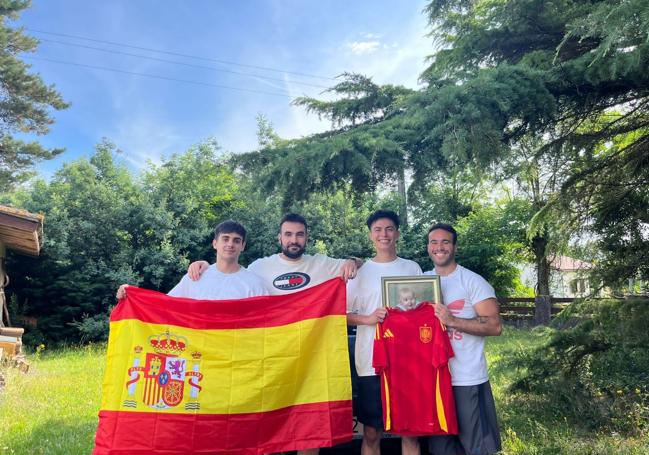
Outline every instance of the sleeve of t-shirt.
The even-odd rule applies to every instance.
[[[186,274],[178,284],[166,294],[173,297],[186,297],[188,294],[188,287],[190,279]]]
[[[261,259],[257,259],[247,266],[246,269],[254,273],[259,276],[261,275],[260,270],[262,266],[262,264]]]
[[[372,366],[374,367],[376,374],[380,374],[384,370],[387,368],[388,364],[387,358],[387,354],[385,350],[384,335],[384,324],[376,324],[376,330],[374,339],[373,354],[373,359]]]
[[[317,255],[320,256],[320,266],[324,267],[326,271],[328,276],[332,278],[339,276],[341,274],[341,270],[346,260],[344,259],[337,259],[331,258],[327,256],[321,255]]]
[[[477,274],[472,274],[468,281],[469,287],[469,296],[471,305],[474,305],[486,299],[495,298],[495,291],[493,287],[481,276]]]
[[[413,272],[412,270],[413,275],[422,275],[423,273],[421,267],[416,263],[414,263],[413,268]]]
[[[268,286],[265,282],[259,275],[254,272],[250,270],[250,266],[245,269],[249,272],[250,285],[251,285],[255,296],[266,296],[270,295],[270,291]],[[257,262],[256,260],[253,264]]]
[[[358,300],[358,286],[359,278],[352,280],[348,280],[346,287],[347,309],[347,313],[359,313]]]

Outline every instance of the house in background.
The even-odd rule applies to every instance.
[[[550,292],[553,297],[573,298],[578,297],[592,296],[591,286],[588,276],[589,272],[594,268],[594,264],[565,256],[556,256],[550,263],[551,272],[550,279]],[[534,289],[536,286],[536,271],[533,265],[527,264],[521,268],[521,280],[524,285]],[[600,295],[598,290],[595,295]]]

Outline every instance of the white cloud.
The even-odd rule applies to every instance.
[[[168,157],[174,153],[182,152],[189,145],[184,143],[184,139],[182,135],[178,133],[175,127],[169,124],[165,124],[161,119],[157,119],[149,116],[136,114],[122,119],[108,136],[122,152],[121,157],[132,167],[137,170],[143,169],[149,161],[159,165],[162,161],[162,157]]]
[[[357,55],[364,54],[373,53],[378,49],[380,45],[380,41],[354,41],[345,45],[351,50],[351,52]]]
[[[345,67],[346,71],[359,73],[371,77],[377,84],[398,84],[413,88],[418,88],[418,77],[427,66],[425,58],[434,52],[432,40],[426,35],[427,29],[426,18],[422,15],[416,15],[412,21],[401,28],[398,38],[387,38],[385,43],[371,53],[359,54],[347,54],[344,59],[340,59],[330,63]]]

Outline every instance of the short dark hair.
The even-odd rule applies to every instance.
[[[245,242],[247,233],[243,225],[233,220],[227,220],[222,222],[215,227],[214,234],[214,239],[218,239],[218,236],[221,234],[235,233],[241,235],[243,242]]]
[[[427,235],[429,235],[432,231],[440,229],[450,233],[452,234],[452,242],[454,246],[457,242],[457,238],[458,236],[457,232],[451,225],[443,223],[437,223],[430,227],[430,228]]]
[[[291,222],[300,223],[304,225],[305,226],[305,230],[308,231],[308,225],[306,219],[302,216],[298,214],[294,213],[288,213],[284,215],[280,221],[279,226],[278,232],[281,232],[281,229],[282,225],[286,222]]]
[[[370,230],[373,223],[380,219],[386,218],[391,220],[394,224],[398,231],[400,224],[399,216],[393,211],[389,210],[377,210],[370,215],[367,220],[367,226]]]

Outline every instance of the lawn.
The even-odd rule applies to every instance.
[[[13,369],[5,370],[7,386],[0,393],[0,454],[82,454],[91,452],[97,423],[97,415],[101,398],[101,383],[104,371],[105,350],[104,346],[88,346],[79,348],[67,348],[50,352],[46,349],[36,358],[33,354],[29,359],[31,366],[29,373],[25,375]]]
[[[91,452],[96,427],[104,368],[104,346],[89,346],[79,348],[68,348],[51,351],[46,349],[37,356],[30,356],[31,368],[29,374],[24,375],[12,369],[6,370],[7,387],[0,393],[0,454],[82,454]],[[530,349],[542,343],[546,336],[544,330],[533,330],[506,328],[503,336],[489,340],[487,347],[492,382],[499,414],[504,454],[569,454],[573,455],[620,454],[649,454],[649,436],[642,435],[634,437],[591,432],[578,425],[569,425],[561,415],[554,415],[544,406],[543,397],[526,394],[511,394],[507,386],[522,372],[504,363],[514,351]]]

